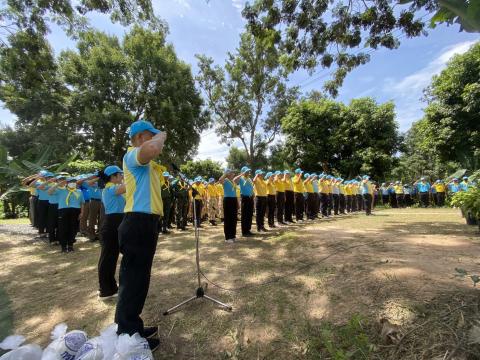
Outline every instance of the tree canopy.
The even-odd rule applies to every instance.
[[[223,172],[221,163],[210,159],[202,160],[188,161],[180,166],[180,170],[190,179],[200,176],[207,180],[212,177],[216,179],[222,176]]]
[[[348,106],[328,99],[316,101],[305,99],[291,106],[282,121],[282,130],[285,135],[285,148],[287,159],[298,166],[315,171],[336,172],[345,176],[352,177],[362,173],[367,173],[375,177],[383,177],[392,166],[394,161],[393,157],[399,146],[400,141],[395,120],[394,107],[393,103],[377,104],[371,97],[352,100]]]

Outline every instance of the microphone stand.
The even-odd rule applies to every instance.
[[[196,290],[195,295],[185,300],[170,308],[163,313],[164,316],[170,315],[189,303],[202,298],[214,303],[218,305],[222,308],[228,311],[232,311],[232,307],[220,301],[205,294],[205,290],[201,283],[200,257],[199,250],[199,229],[197,225],[197,217],[195,203],[195,197],[198,193],[196,189],[192,188],[193,205],[194,223],[194,228],[196,248],[196,267],[198,286]],[[172,163],[172,167],[187,184],[186,178],[184,174],[182,174],[176,165]]]

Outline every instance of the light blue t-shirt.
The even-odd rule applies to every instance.
[[[254,192],[254,190],[253,181],[249,178],[241,177],[239,182],[240,188],[240,192],[242,196],[253,196]]]
[[[93,185],[87,185],[88,187],[88,191],[90,199],[102,200],[102,189],[99,188],[97,183]]]
[[[58,194],[55,192],[51,194],[49,194],[49,198],[48,200],[50,204],[58,204]]]
[[[227,198],[237,198],[235,186],[230,179],[225,179],[224,183],[223,181],[224,197]]]
[[[450,183],[452,184],[449,184],[449,190],[453,193],[455,193],[459,191],[460,189],[459,185],[454,183]]]
[[[82,204],[84,203],[84,199],[81,190],[77,189],[71,191],[66,188],[57,188],[55,192],[58,198],[58,205],[59,210],[66,208],[76,208],[80,209]]]
[[[383,196],[389,195],[389,189],[386,187],[382,187],[380,188],[382,195],[385,195]]]
[[[430,188],[430,184],[428,182],[422,183],[423,182],[418,182],[417,184],[417,188],[419,192],[429,192]]]
[[[48,185],[46,185],[44,190],[43,190],[38,187],[46,184],[43,182],[38,181],[34,184],[37,189],[38,196],[38,200],[43,200],[47,201],[49,200],[48,187],[49,189]]]
[[[313,187],[315,193],[318,193],[319,191],[318,181],[314,180],[312,183]]]
[[[118,188],[120,186],[112,183],[107,183],[105,188],[103,189],[102,196],[102,202],[104,206],[105,210],[105,214],[116,214],[118,213],[123,214],[125,205],[125,197],[121,194],[116,194],[116,191]]]

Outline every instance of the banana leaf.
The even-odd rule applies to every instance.
[[[8,199],[9,196],[16,193],[24,191],[30,191],[26,188],[22,187],[18,185],[14,185],[5,191],[0,197],[0,201]]]
[[[460,179],[460,178],[464,176],[467,171],[466,169],[461,169],[448,176],[445,180],[445,182],[449,182],[450,181],[454,178]]]

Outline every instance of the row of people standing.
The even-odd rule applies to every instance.
[[[392,182],[388,184],[384,183],[380,186],[379,191],[384,205],[389,204],[392,208],[403,207],[409,207],[418,202],[423,207],[427,207],[431,205],[438,206],[444,206],[446,198],[453,195],[458,192],[466,191],[476,184],[469,181],[465,175],[460,183],[456,177],[446,183],[442,180],[438,179],[431,184],[424,176],[412,184],[404,184],[400,181]]]

